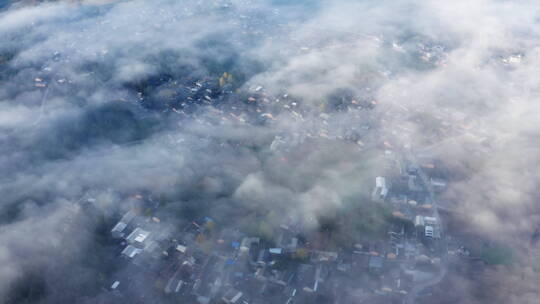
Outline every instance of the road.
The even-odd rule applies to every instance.
[[[434,216],[437,220],[439,224],[441,237],[440,242],[441,246],[441,268],[437,276],[427,281],[416,284],[408,294],[406,300],[405,304],[413,304],[415,303],[419,293],[429,287],[439,284],[446,275],[448,270],[447,247],[447,243],[446,236],[443,230],[443,224],[439,215],[438,204],[435,198],[434,191],[429,179],[423,170],[421,166],[419,166],[415,157],[410,151],[405,151],[404,155],[408,161],[416,167],[418,175],[427,189],[429,198],[432,203]]]
[[[43,116],[45,103],[47,99],[49,92],[50,86],[48,83],[47,85],[40,101],[40,105],[39,114],[37,118],[32,125],[33,126],[35,126],[39,124]]]

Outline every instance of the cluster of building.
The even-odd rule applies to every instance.
[[[399,262],[399,267],[412,276],[413,282],[429,285],[431,279],[435,285],[435,280],[442,271],[448,250],[442,225],[435,200],[435,195],[446,188],[446,181],[436,169],[435,163],[425,160],[419,165],[412,159],[387,150],[385,154],[386,165],[385,170],[386,176],[379,176],[375,178],[375,185],[373,189],[372,198],[391,209],[393,217],[400,219],[394,226],[393,231],[389,231],[390,237],[387,241],[389,246],[395,249],[398,257],[403,251],[405,258]]]
[[[275,239],[267,239],[247,234],[242,231],[223,227],[212,219],[207,217],[190,222],[179,234],[171,236],[160,233],[160,219],[149,216],[142,216],[133,211],[125,213],[111,229],[111,236],[119,240],[121,247],[119,254],[121,259],[139,270],[138,279],[143,272],[155,283],[145,287],[153,294],[173,301],[185,301],[191,303],[326,303],[330,302],[349,303],[387,303],[403,301],[416,283],[430,278],[441,261],[442,254],[438,246],[441,235],[441,223],[436,214],[428,188],[442,190],[446,185],[444,180],[434,175],[429,180],[429,186],[420,175],[418,166],[398,157],[395,152],[386,151],[385,156],[388,174],[376,177],[373,198],[391,209],[394,217],[401,219],[392,225],[387,238],[363,244],[351,244],[351,248],[328,249],[311,247],[308,240],[301,237],[294,224],[288,223],[274,229]],[[137,278],[126,276],[113,279],[109,288],[119,294],[145,284],[133,282]],[[277,135],[269,147],[273,151],[283,151],[289,147],[291,142],[302,142],[302,135]],[[259,100],[264,99],[264,88],[254,87],[249,90]]]
[[[237,229],[223,228],[211,218],[207,217],[190,222],[180,233],[173,236],[160,234],[160,221],[157,217],[143,216],[132,210],[124,214],[111,230],[111,236],[119,241],[121,247],[120,258],[130,265],[151,273],[151,279],[161,283],[151,288],[153,292],[172,301],[183,300],[201,304],[216,303],[324,303],[328,302],[353,303],[374,303],[378,301],[403,300],[416,282],[429,278],[429,265],[436,266],[441,262],[440,253],[436,247],[437,239],[441,238],[440,221],[433,214],[433,207],[422,181],[414,174],[414,169],[403,170],[405,176],[379,177],[375,178],[374,197],[391,208],[394,216],[403,221],[394,223],[388,233],[388,238],[331,251],[311,247],[308,240],[302,238],[293,224],[284,224],[274,230],[275,239],[266,239],[256,236],[251,236]],[[109,289],[122,294],[123,288],[129,289],[135,286],[130,277],[120,278],[112,280]]]
[[[218,303],[326,303],[330,302],[351,303],[370,303],[376,299],[403,298],[412,287],[414,276],[399,267],[400,263],[414,256],[417,249],[410,245],[404,247],[396,246],[382,240],[330,251],[312,248],[307,240],[301,238],[295,226],[283,224],[275,229],[275,239],[269,239],[248,235],[236,229],[222,228],[212,219],[207,217],[188,223],[181,232],[173,235],[160,234],[160,220],[154,217],[142,215],[131,209],[121,217],[111,230],[111,237],[117,240],[119,245],[118,263],[123,263],[129,271],[117,273],[110,281],[109,290],[120,298],[127,297],[136,290],[139,297],[160,298],[199,304]],[[403,229],[392,233],[392,237],[397,240],[407,237]]]

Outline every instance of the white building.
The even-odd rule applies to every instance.
[[[423,226],[425,225],[424,218],[423,216],[419,215],[418,214],[415,218],[415,226]]]
[[[143,247],[144,245],[145,240],[147,239],[150,234],[151,233],[140,228],[136,228],[126,239],[129,243],[134,245],[135,246],[139,247]]]
[[[111,286],[111,290],[115,290],[119,285],[120,283],[119,281],[115,281]]]
[[[437,218],[433,217],[424,216],[423,218],[425,223],[428,225],[436,225],[438,221],[437,222]]]
[[[240,247],[240,251],[244,252],[248,252],[253,244],[258,244],[260,241],[260,239],[256,237],[245,237],[244,239],[243,237]]]
[[[440,232],[439,227],[435,226],[431,226],[427,225],[426,227],[425,225],[425,236],[431,238],[439,239],[440,237]]]
[[[434,233],[434,229],[433,226],[425,226],[425,236],[428,237],[433,237]]]
[[[176,250],[182,253],[186,253],[187,249],[187,247],[183,245],[177,245],[176,248]]]
[[[380,177],[376,177],[375,182],[375,188],[373,192],[373,197],[376,199],[385,199],[388,193],[388,189],[386,181],[387,180],[383,177],[378,176]]]
[[[124,231],[127,226],[127,224],[123,222],[120,221],[115,225],[111,231],[112,236],[115,238],[120,238],[124,237],[125,234]]]
[[[131,245],[128,245],[122,252],[123,255],[129,258],[133,258],[134,257],[142,251],[142,249],[137,248]]]
[[[125,235],[124,231],[130,222],[134,219],[136,215],[135,212],[134,212],[130,210],[123,216],[119,222],[115,225],[111,231],[112,236],[116,238],[121,238],[125,236]]]

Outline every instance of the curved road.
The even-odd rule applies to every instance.
[[[405,304],[414,304],[419,293],[429,287],[439,284],[443,279],[445,277],[448,270],[447,249],[447,242],[446,237],[443,231],[443,227],[441,219],[439,215],[438,207],[432,186],[427,176],[420,165],[418,165],[416,159],[410,151],[405,152],[406,159],[418,169],[418,175],[424,184],[428,192],[429,198],[432,203],[434,212],[434,216],[437,220],[439,224],[441,237],[440,241],[441,245],[441,268],[437,276],[427,281],[419,283],[413,287],[413,289],[408,293]]]

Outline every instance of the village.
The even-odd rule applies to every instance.
[[[193,219],[180,234],[171,237],[160,232],[160,218],[138,214],[133,209],[124,214],[110,231],[112,237],[118,240],[119,251],[118,262],[128,264],[130,271],[121,276],[111,278],[108,290],[119,297],[123,297],[123,291],[141,291],[134,298],[146,303],[152,303],[152,293],[160,292],[173,302],[184,301],[203,304],[216,303],[411,303],[423,289],[436,284],[443,278],[446,271],[448,245],[435,200],[437,193],[446,187],[446,182],[439,178],[427,177],[422,167],[387,150],[385,154],[388,176],[373,176],[373,200],[391,210],[393,219],[385,238],[364,243],[353,243],[342,248],[327,250],[311,246],[309,235],[301,235],[298,222],[285,221],[274,230],[275,239],[266,239],[231,228],[221,229],[219,224],[209,217]]]
[[[437,195],[447,187],[448,177],[440,172],[426,151],[446,142],[434,131],[433,145],[417,151],[406,145],[399,148],[386,141],[377,143],[382,170],[371,178],[371,200],[389,212],[389,225],[382,238],[359,242],[353,240],[338,247],[314,246],[316,235],[306,234],[301,222],[288,219],[271,227],[271,238],[228,227],[209,216],[192,218],[180,233],[164,231],[160,218],[152,215],[160,206],[147,196],[135,195],[134,202],[125,213],[117,214],[118,221],[109,230],[118,247],[115,264],[122,270],[107,279],[106,291],[121,299],[149,303],[164,296],[172,302],[203,303],[412,303],[427,290],[441,282],[448,269],[448,236],[438,211]],[[225,72],[218,77],[207,77],[195,80],[189,77],[179,80],[157,77],[135,87],[138,101],[145,109],[159,109],[177,119],[204,126],[225,124],[274,126],[281,119],[287,119],[299,126],[276,134],[267,149],[287,162],[286,154],[310,140],[347,141],[363,151],[367,144],[362,141],[377,126],[365,117],[374,115],[373,107],[380,107],[386,110],[385,116],[392,120],[401,115],[407,119],[414,116],[410,109],[379,104],[369,92],[369,86],[361,96],[343,88],[331,94],[317,116],[309,112],[299,99],[285,92],[277,95],[267,92],[263,86],[255,85],[240,89],[234,87],[235,75]],[[470,121],[459,115],[444,116],[444,110],[438,127],[443,129],[458,125],[457,129],[440,131],[453,136],[469,135],[484,141],[482,134],[473,135]],[[452,255],[465,256],[469,253],[459,242],[453,241]],[[411,138],[411,130],[398,126],[392,133],[395,137]],[[335,113],[346,112],[357,121],[343,124]],[[42,78],[34,78],[35,87],[43,87],[45,82]],[[169,136],[173,144],[181,143],[185,138]]]

